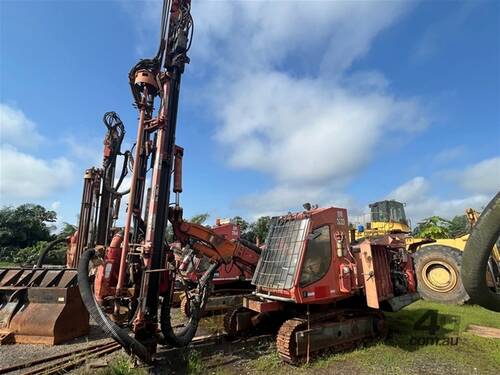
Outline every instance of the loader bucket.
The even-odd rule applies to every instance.
[[[77,282],[77,273],[76,269],[56,268],[0,268],[0,344],[24,343],[54,345],[89,333],[89,315],[84,305],[79,292]]]

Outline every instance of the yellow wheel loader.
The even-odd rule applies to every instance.
[[[407,249],[414,254],[415,268],[418,284],[418,290],[422,298],[426,300],[455,304],[462,304],[467,301],[469,297],[462,283],[460,274],[463,252],[470,234],[468,234],[455,238],[437,240],[412,237],[410,224],[406,216],[403,203],[392,200],[386,200],[370,204],[370,220],[365,224],[359,223],[354,230],[355,239],[368,238],[389,233],[400,233],[405,234]],[[499,265],[500,261],[500,253],[496,244],[492,252],[492,256],[488,264],[487,283],[489,287],[495,289],[500,281]],[[467,209],[466,214],[472,228],[480,215],[472,209]]]

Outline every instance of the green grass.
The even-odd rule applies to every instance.
[[[249,374],[262,374],[266,373],[281,374],[295,373],[300,374],[333,373],[380,374],[500,374],[500,339],[483,338],[475,336],[465,331],[469,323],[500,328],[500,314],[489,311],[477,306],[466,306],[444,305],[422,301],[418,301],[398,312],[386,314],[391,333],[385,341],[347,352],[334,354],[325,354],[314,359],[310,364],[297,367],[292,367],[281,362],[278,356],[273,351],[248,362]],[[439,320],[444,316],[459,316],[458,330],[453,330],[454,325],[444,324],[444,330],[438,334],[447,337],[458,337],[458,345],[413,345],[410,338],[430,335],[427,331],[416,330],[414,326],[418,319],[430,310],[437,310]]]
[[[337,363],[341,366],[347,362],[354,363],[360,374],[368,373],[409,374],[429,373],[438,374],[469,374],[473,373],[484,374],[495,374],[500,373],[500,340],[478,337],[465,332],[468,324],[476,324],[498,328],[500,324],[500,314],[489,311],[477,306],[458,306],[418,301],[398,312],[386,314],[389,324],[391,334],[386,341],[355,351],[333,355],[319,360],[314,363],[312,367],[335,368]],[[428,332],[415,329],[414,324],[429,310],[436,310],[440,316],[459,316],[458,330],[453,330],[453,325],[444,325],[443,337],[458,337],[458,345],[416,345],[411,341],[412,337],[431,336]]]
[[[269,354],[262,355],[256,359],[252,365],[257,371],[262,372],[266,372],[271,374],[277,371],[281,367],[283,366],[283,361],[279,357],[275,350]]]
[[[207,371],[205,364],[200,354],[200,353],[195,350],[193,350],[188,353],[187,359],[186,370],[187,374],[194,375],[201,375],[206,373]]]
[[[222,314],[214,314],[203,318],[199,323],[199,327],[206,331],[208,335],[209,334],[224,333],[224,315]]]
[[[500,314],[490,311],[475,305],[447,305],[420,300],[395,313],[386,313],[392,328],[411,330],[415,322],[420,316],[423,311],[430,310],[437,310],[439,314],[450,315],[454,315],[460,317],[460,330],[464,331],[469,324],[475,324],[498,328],[500,328]],[[398,327],[395,326],[400,323]]]
[[[124,354],[119,354],[111,361],[107,367],[99,369],[84,369],[75,373],[82,375],[122,375],[146,375],[147,371],[144,369],[135,367],[131,359],[128,355]]]
[[[500,374],[500,339],[478,337],[466,332],[467,325],[472,324],[500,328],[500,314],[488,311],[476,306],[454,306],[418,301],[398,312],[386,314],[390,329],[390,335],[386,340],[347,352],[332,354],[326,353],[313,359],[310,364],[294,367],[282,362],[276,353],[274,344],[252,342],[239,349],[233,347],[230,353],[225,352],[200,354],[196,351],[188,351],[179,357],[181,371],[176,373],[221,375],[262,374],[328,374],[332,373],[364,375],[382,374],[387,375],[410,374],[441,374],[445,375],[456,374]],[[430,345],[412,345],[409,338],[416,335],[428,335],[426,331],[415,330],[415,322],[430,310],[436,310],[440,316],[456,316],[461,319],[457,331],[451,330],[448,324],[442,334],[453,337],[458,336],[459,340],[456,346]],[[146,370],[134,368],[127,356],[121,354],[105,369],[95,372],[101,375],[144,375]],[[218,320],[210,317],[207,326],[217,326]],[[173,369],[165,368],[166,375]]]
[[[9,262],[1,261],[0,262],[0,267],[11,267],[18,266],[17,264]]]

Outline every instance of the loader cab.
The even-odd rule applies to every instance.
[[[267,298],[283,302],[288,301],[298,303],[322,303],[350,296],[354,291],[358,282],[356,272],[353,268],[356,262],[349,248],[347,211],[342,208],[331,207],[322,209],[315,208],[299,213],[272,218],[265,249],[263,250],[253,277],[252,283],[256,286],[256,294]]]
[[[367,230],[374,232],[380,232],[381,234],[392,233],[410,232],[410,226],[405,213],[404,204],[394,200],[385,200],[369,204],[371,220],[367,225]]]

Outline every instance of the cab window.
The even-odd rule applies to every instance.
[[[313,283],[319,280],[325,276],[330,266],[332,253],[331,250],[330,233],[330,229],[328,225],[326,225],[314,230],[310,235],[302,267],[299,285],[303,287]]]

